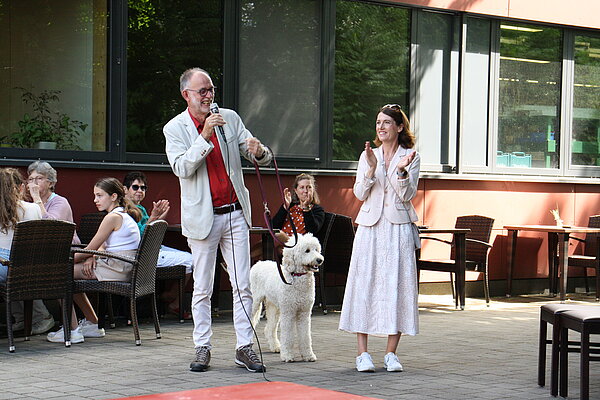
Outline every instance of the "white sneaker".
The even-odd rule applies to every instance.
[[[86,319],[84,317],[79,323],[78,327],[85,338],[100,338],[105,336],[105,332],[104,328],[98,328],[98,323],[94,324]]]
[[[375,367],[373,363],[372,359],[369,353],[367,352],[363,352],[360,356],[356,357],[356,368],[358,372],[373,372],[375,371]]]
[[[64,328],[62,327],[57,331],[48,333],[47,338],[48,341],[56,343],[64,343]],[[75,330],[71,330],[71,344],[75,344],[84,342],[84,337],[79,327],[78,326]]]
[[[32,335],[37,335],[42,334],[47,332],[54,327],[55,323],[54,317],[50,316],[49,317],[32,324],[32,332],[31,330]]]
[[[402,372],[403,368],[396,354],[392,352],[390,352],[385,355],[384,360],[384,366],[387,370],[389,372]]]

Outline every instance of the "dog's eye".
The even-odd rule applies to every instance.
[[[305,252],[308,253],[310,252],[310,249],[306,249]]]

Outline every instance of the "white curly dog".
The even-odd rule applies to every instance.
[[[274,261],[259,261],[250,270],[250,282],[254,300],[252,314],[252,324],[256,327],[260,319],[263,303],[265,307],[267,320],[264,332],[270,346],[271,351],[280,353],[281,360],[285,362],[294,362],[294,337],[296,333],[299,352],[303,361],[316,361],[317,359],[312,349],[311,328],[311,313],[315,298],[315,282],[314,273],[324,261],[319,241],[309,233],[304,235],[298,235],[298,242],[296,246],[283,249],[283,257],[281,265],[284,276],[289,285],[283,284]],[[279,324],[281,328],[281,343],[277,337],[277,331]],[[286,244],[291,245],[295,242],[293,236]]]

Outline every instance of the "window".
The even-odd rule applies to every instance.
[[[572,165],[589,166],[600,166],[599,148],[600,142],[600,36],[587,34],[585,35],[575,35],[574,44],[574,71],[572,127],[571,154],[571,161]]]
[[[439,171],[454,167],[456,163],[457,102],[458,64],[459,59],[458,36],[458,24],[455,16],[443,13],[419,11],[415,19],[416,29],[412,32],[415,36],[415,59],[413,63],[413,77],[416,106],[411,118],[414,126],[418,149],[421,155],[422,170]]]
[[[0,124],[0,131],[4,135],[1,139],[4,147],[99,151],[105,151],[107,143],[106,127],[107,91],[107,35],[108,13],[106,0],[83,0],[76,2],[65,0],[46,1],[35,5],[17,0],[0,1],[0,66]]]
[[[263,142],[269,145],[278,156],[314,160],[319,159],[321,55],[320,12],[321,2],[313,0],[283,0],[275,2],[268,0],[248,1],[242,0],[239,51],[239,112],[247,128]]]
[[[491,20],[476,18],[465,18],[466,28],[466,42],[462,75],[461,114],[461,144],[462,150],[461,155],[463,170],[467,170],[468,167],[486,167],[488,163],[488,124],[490,59],[491,41]]]
[[[498,167],[559,169],[559,154],[561,135],[559,122],[560,110],[562,52],[562,30],[543,26],[503,22],[500,26],[500,46],[497,154],[496,164]]]
[[[128,6],[127,89],[127,120],[126,147],[128,152],[157,153],[164,153],[164,139],[162,128],[171,118],[185,110],[186,104],[179,91],[179,77],[189,67],[201,67],[209,72],[217,89],[217,101],[220,101],[223,57],[222,39],[223,0],[208,0],[200,2],[182,1],[157,1],[129,0]]]
[[[408,9],[347,1],[337,1],[336,6],[334,108],[333,156],[334,160],[357,160],[363,149],[365,141],[374,139],[376,114],[382,105],[390,103],[400,104],[410,117],[408,110],[409,100],[410,11]]]

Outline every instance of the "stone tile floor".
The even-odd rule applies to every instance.
[[[369,349],[379,370],[371,374],[359,373],[354,370],[355,336],[337,330],[339,313],[334,311],[324,316],[318,308],[313,311],[313,345],[319,361],[313,363],[282,363],[277,355],[269,352],[262,333],[263,323],[258,328],[265,363],[268,368],[266,376],[250,373],[234,365],[234,334],[230,313],[224,313],[213,323],[213,345],[211,369],[203,373],[189,372],[188,367],[194,353],[191,336],[192,322],[180,324],[172,319],[163,319],[161,326],[163,339],[155,340],[153,326],[148,320],[142,324],[142,346],[135,347],[131,328],[123,325],[108,331],[104,339],[87,339],[84,344],[73,345],[70,349],[45,341],[45,336],[35,336],[28,343],[17,337],[15,354],[10,354],[7,347],[1,352],[0,399],[60,398],[65,399],[101,399],[257,382],[266,378],[273,381],[284,381],[384,399],[550,399],[549,387],[541,388],[536,385],[539,306],[556,300],[541,296],[494,298],[488,309],[483,300],[468,298],[465,311],[455,311],[450,296],[420,296],[420,335],[402,338],[398,353],[406,372],[389,373],[383,369],[385,338],[371,337]],[[579,398],[579,355],[570,354],[570,398]],[[600,399],[600,363],[590,363],[591,398]],[[596,304],[591,297],[577,295],[572,302]]]

